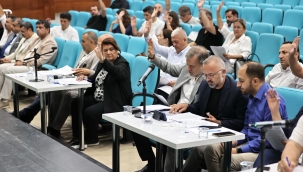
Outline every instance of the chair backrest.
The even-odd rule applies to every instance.
[[[296,89],[285,87],[277,87],[276,90],[284,99],[286,103],[286,108],[288,116],[288,119],[294,119],[297,114],[299,110],[303,105],[303,90]]]
[[[299,10],[303,10],[303,6],[295,6],[294,9]],[[302,0],[302,2],[303,2],[303,1]]]
[[[265,33],[273,33],[273,25],[268,23],[263,23],[257,22],[253,24],[251,31],[254,31],[260,34]]]
[[[130,67],[131,73],[132,73],[134,61],[136,57],[132,54],[125,52],[122,51],[121,54],[128,62]]]
[[[34,30],[32,31],[36,32],[36,24],[38,20],[36,19],[31,19],[30,22],[32,25]]]
[[[247,7],[256,7],[256,4],[252,2],[244,2],[240,5],[244,8]]]
[[[261,9],[258,7],[245,7],[242,12],[242,18],[246,20],[248,22],[252,23],[256,22],[260,22],[261,20]]]
[[[149,6],[152,6],[153,7],[155,3],[154,1],[143,1],[141,9],[142,11],[145,7]]]
[[[265,3],[265,0],[249,0],[249,2],[252,2],[257,4],[260,3]]]
[[[247,2],[249,0],[233,0],[236,2],[243,3],[243,2]]]
[[[210,6],[217,5],[218,5],[222,2],[218,1],[210,1]],[[225,3],[225,5],[226,5],[226,4]]]
[[[106,14],[109,15],[113,15],[113,11],[112,8],[106,8]]]
[[[57,44],[58,49],[57,47],[57,56],[53,65],[54,66],[58,66],[59,63],[61,59],[62,55],[62,54],[64,47],[66,41],[64,39],[56,37],[54,37],[55,40]]]
[[[51,22],[50,26],[51,28],[55,26],[60,26],[60,24],[53,22]]]
[[[181,26],[184,31],[186,32],[187,36],[190,34],[191,30],[191,26],[188,24],[184,23],[180,23]]]
[[[99,31],[98,36],[99,37],[103,35],[104,34],[108,34],[113,35],[113,33],[112,32],[104,31]]]
[[[282,23],[283,15],[283,11],[280,9],[270,8],[265,9],[262,13],[262,23],[269,23],[276,27],[277,26],[281,25]]]
[[[71,41],[66,41],[64,45],[64,47],[60,61],[58,64],[57,68],[60,68],[65,66],[66,65],[67,65],[73,68],[74,67],[75,67],[77,61],[80,54],[82,50],[82,47],[80,43],[79,42]]]
[[[133,68],[136,69],[132,71],[131,75],[131,79],[132,91],[134,94],[137,93],[142,93],[143,85],[137,86],[138,81],[148,68],[151,63],[147,60],[147,57],[139,56],[135,58],[133,65]],[[146,82],[146,86],[147,94],[151,94],[152,95],[155,91],[157,87],[159,78],[159,70],[156,66],[154,69],[147,78],[145,82]],[[138,96],[133,98],[132,103],[133,106],[140,106],[143,101],[143,97],[142,96]],[[146,105],[150,105],[153,104],[154,99],[150,97],[146,97]]]
[[[118,44],[119,48],[120,46],[121,51],[122,51],[126,52],[128,47],[129,41],[129,36],[124,34],[116,33],[112,35],[114,36],[114,38]]]
[[[135,12],[132,10],[127,9],[127,11],[131,17],[135,16]]]
[[[171,2],[170,6],[171,5],[170,7],[172,12],[173,11],[178,12],[178,10],[181,5],[179,2]]]
[[[82,42],[82,36],[84,32],[84,28],[75,26],[73,27],[77,30],[79,38],[79,41]]]
[[[262,12],[262,21],[263,19],[263,14],[265,9],[269,8],[273,8],[273,5],[272,4],[260,3],[256,5],[260,8],[261,8]]]
[[[259,34],[258,33],[253,31],[248,31],[248,29],[245,33],[245,35],[251,38],[252,44],[252,51],[250,52],[255,53],[255,51],[258,39],[259,39]]]
[[[135,14],[136,18],[143,19],[144,19],[144,15],[143,11],[136,11]]]
[[[275,5],[278,4],[282,4],[282,0],[266,0],[266,3]]]
[[[252,26],[252,24],[251,23],[246,21],[246,30],[250,31]]]
[[[216,11],[218,7],[218,5],[213,5],[212,7],[211,5],[211,10],[213,17],[213,19],[217,19],[216,12]],[[225,16],[225,12],[227,9],[227,7],[226,6],[222,6],[220,13],[222,18],[223,19],[227,18]]]
[[[280,47],[284,41],[284,37],[280,35],[276,34],[264,33],[260,35],[257,44],[255,54],[257,54],[260,59],[260,64],[264,65],[267,64],[275,64],[279,63],[279,57],[278,59],[279,53],[279,51]],[[253,60],[258,62],[258,60],[256,56],[255,57],[254,55]],[[268,48],[268,45],[270,45],[270,48]]]
[[[76,24],[79,13],[79,12],[74,10],[70,10],[69,12],[71,16],[70,26],[71,24],[71,26],[75,26]]]
[[[198,32],[202,29],[202,26],[200,25],[193,25],[191,29],[191,31]]]
[[[80,27],[84,28],[86,25],[91,16],[92,15],[88,12],[80,11],[78,15],[76,25],[74,25]]]
[[[238,2],[225,2],[225,4],[227,7],[230,6],[240,6],[240,3]]]
[[[128,5],[130,5],[130,9],[134,11],[138,11],[142,10],[142,8],[143,2],[141,1],[133,1]]]
[[[243,7],[239,6],[231,5],[226,7],[228,8],[226,9],[235,9],[238,13],[238,18],[242,18],[242,13]]]
[[[284,14],[283,22],[282,25],[285,26],[291,26],[299,28],[297,29],[302,29],[303,27],[303,20],[302,15],[303,17],[303,11],[301,10],[287,10]]]
[[[281,4],[290,5],[292,7],[294,7],[298,5],[299,5],[300,0],[283,0],[283,3]]]
[[[90,32],[90,31],[95,33],[97,36],[98,37],[99,37],[98,34],[99,36],[99,31],[94,29],[86,29],[85,28],[84,33],[89,32]]]
[[[129,41],[129,43],[128,47],[127,52],[132,54],[136,56],[137,55],[142,53],[143,52],[147,53],[146,52],[146,46],[147,48],[146,44],[145,39],[141,37],[131,37]]]
[[[287,10],[291,9],[291,6],[289,5],[282,5],[284,4],[280,5],[282,4],[276,4],[278,5],[274,5],[274,8],[282,9],[284,12]]]
[[[287,26],[278,26],[275,28],[275,32],[273,33],[278,34],[279,34],[283,36],[284,36],[286,42],[287,41],[293,41],[295,37],[296,38],[299,34],[299,29],[295,27]]]
[[[108,31],[113,20],[113,16],[111,15],[106,15],[107,19],[107,22],[105,31]]]

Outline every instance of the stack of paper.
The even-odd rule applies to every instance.
[[[89,84],[91,83],[85,80],[79,81],[76,80],[76,78],[66,78],[64,79],[58,79],[54,81],[59,83],[57,84],[66,85],[84,85]]]
[[[146,107],[146,112],[148,112],[158,110],[168,110],[171,108],[169,106],[159,105],[149,105],[147,106]],[[137,108],[141,109],[142,112],[143,110],[143,106],[138,106]]]
[[[38,74],[45,75],[70,75],[76,72],[72,70],[72,68],[67,65],[63,67],[55,70],[39,71],[38,70]]]

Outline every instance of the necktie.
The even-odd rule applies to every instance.
[[[15,34],[12,39],[5,44],[2,49],[0,53],[0,58],[3,58],[4,56],[5,49],[8,47],[15,38],[17,35]]]

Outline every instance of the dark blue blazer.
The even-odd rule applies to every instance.
[[[226,76],[225,82],[222,88],[223,89],[221,95],[219,105],[218,115],[217,119],[221,121],[222,126],[233,130],[240,131],[244,128],[244,122],[248,101],[248,96],[242,94],[241,90],[236,86],[236,81],[230,77]],[[194,104],[189,106],[187,110],[192,113],[200,115],[207,118],[206,112],[206,108],[211,91],[211,89],[205,79],[201,84],[199,89],[200,95],[198,101]]]

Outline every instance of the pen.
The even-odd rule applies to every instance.
[[[288,164],[288,167],[290,167],[290,163],[288,157],[286,157],[286,160]]]

